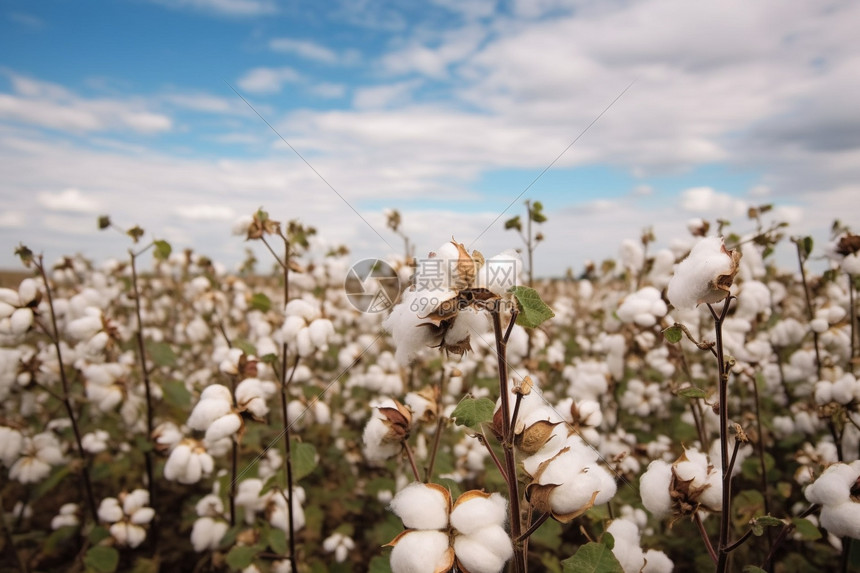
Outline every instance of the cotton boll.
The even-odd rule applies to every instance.
[[[672,501],[669,489],[672,477],[672,465],[660,459],[651,462],[647,470],[640,478],[640,494],[644,507],[656,517],[661,518],[669,512],[672,505]]]
[[[840,504],[846,501],[850,494],[850,489],[860,475],[860,461],[856,461],[851,464],[836,463],[828,467],[820,477],[806,488],[805,495],[808,501],[826,506]]]
[[[708,237],[701,240],[695,245],[687,258],[678,265],[667,289],[667,296],[676,309],[691,309],[702,303],[716,303],[724,299],[728,294],[728,289],[737,270],[737,265],[740,258],[740,251],[726,251],[722,238],[716,237]],[[717,286],[718,279],[724,281],[723,288]]]
[[[225,416],[231,412],[233,399],[231,392],[226,386],[216,384],[208,386],[202,393],[199,401],[192,411],[186,424],[191,428],[197,430],[207,430],[212,423],[217,419]]]
[[[210,517],[201,517],[194,522],[191,534],[191,541],[195,551],[198,552],[217,549],[220,542],[229,527],[227,523],[222,521],[218,521]]]
[[[390,429],[383,418],[374,415],[370,419],[365,427],[363,434],[363,452],[366,458],[370,461],[382,461],[390,458],[398,454],[402,448],[402,442],[391,442],[385,441]]]
[[[123,517],[123,511],[117,499],[112,497],[109,497],[102,500],[97,511],[98,516],[101,521],[109,523],[119,522]]]
[[[436,573],[447,570],[453,562],[449,549],[449,540],[447,534],[440,531],[415,530],[406,532],[397,538],[390,557],[390,565],[393,573]]]
[[[67,503],[60,507],[59,514],[52,518],[51,525],[51,530],[56,530],[62,527],[73,526],[77,526],[80,522],[78,514],[78,504],[74,503]]]
[[[32,309],[28,308],[17,308],[12,314],[10,318],[10,330],[13,335],[20,336],[27,332],[33,324],[34,318]]]
[[[265,391],[263,382],[256,378],[247,378],[238,384],[235,391],[236,401],[239,408],[249,412],[257,418],[264,418],[270,409],[266,403],[266,398],[269,393]]]
[[[319,318],[310,323],[308,328],[311,341],[315,347],[324,350],[326,349],[329,341],[335,333],[334,327],[330,319]]]
[[[470,534],[477,530],[490,525],[502,526],[505,522],[507,513],[507,502],[498,492],[488,495],[475,491],[466,499],[464,501],[465,494],[459,498],[452,511],[450,517],[451,526],[463,534]]]
[[[109,531],[119,545],[124,545],[132,548],[136,548],[145,540],[146,534],[145,530],[137,525],[131,524],[124,522],[117,522],[110,526]]]
[[[479,529],[468,535],[461,535],[454,538],[453,546],[456,558],[469,573],[499,573],[513,554],[513,550],[510,538],[503,528],[498,526],[490,526]]]
[[[449,493],[443,488],[434,484],[425,484],[418,482],[413,482],[397,493],[389,506],[392,512],[400,517],[405,527],[416,529],[445,529],[448,525],[448,514],[451,501]]]
[[[17,430],[4,426],[0,426],[0,460],[6,467],[10,467],[20,454],[24,444],[24,439],[21,433]]]
[[[242,418],[237,414],[230,413],[215,420],[208,428],[205,435],[205,440],[212,442],[231,436],[237,432],[243,426]]]
[[[303,299],[291,299],[285,307],[285,313],[288,317],[293,316],[298,317],[307,322],[310,322],[319,316],[319,307]]]
[[[644,556],[646,562],[642,570],[642,573],[672,573],[674,569],[674,563],[666,554],[661,551],[651,549],[645,552]]]
[[[860,503],[849,501],[845,501],[836,505],[826,505],[822,508],[820,516],[820,522],[822,527],[832,534],[840,537],[847,536],[856,539],[860,539]]]
[[[615,538],[615,542],[612,552],[620,564],[625,573],[639,573],[643,567],[644,561],[644,555],[640,546],[640,536],[638,528],[634,522],[621,518],[612,521],[606,530]]]

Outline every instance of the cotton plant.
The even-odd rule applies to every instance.
[[[505,500],[499,493],[489,494],[475,490],[464,492],[454,503],[448,490],[436,484],[414,482],[397,493],[390,505],[391,510],[400,518],[407,529],[388,544],[393,547],[390,562],[393,573],[439,573],[458,569],[472,573],[499,573],[513,554],[512,544],[504,527],[507,509]]]
[[[142,544],[146,537],[147,527],[155,516],[155,510],[149,506],[149,491],[142,489],[137,489],[130,492],[123,492],[117,497],[109,497],[102,500],[98,509],[98,516],[101,521],[107,524],[109,532],[118,545],[135,548]]]
[[[821,506],[821,510],[819,518],[821,526],[833,535],[860,539],[860,490],[860,460],[849,463],[839,462],[829,466],[816,480],[805,488],[804,493],[807,500]]]

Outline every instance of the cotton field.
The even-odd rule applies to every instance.
[[[121,228],[105,216],[98,221],[103,233],[123,233],[128,246],[111,261],[43,260],[36,244],[16,248],[28,278],[0,292],[0,466],[2,571],[466,572],[850,571],[860,568],[860,354],[857,318],[860,237],[836,223],[830,244],[785,235],[783,225],[764,226],[754,212],[741,235],[697,219],[664,250],[650,233],[620,241],[617,259],[588,265],[577,274],[549,281],[530,277],[544,216],[538,203],[527,203],[527,223],[510,219],[511,245],[483,254],[458,241],[456,229],[442,229],[432,252],[398,254],[361,267],[344,247],[320,254],[315,229],[259,211],[237,223],[237,239],[254,248],[242,268],[232,271],[202,253],[178,252],[140,227]],[[797,266],[780,269],[771,256],[777,244],[797,251]],[[389,230],[406,238],[398,215],[391,213]]]

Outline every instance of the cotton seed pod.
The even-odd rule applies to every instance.
[[[383,442],[394,443],[405,441],[409,436],[412,420],[412,415],[411,411],[398,401],[394,400],[396,408],[386,407],[382,407],[378,408],[379,412],[386,418],[383,421],[389,429],[387,435],[383,438]]]
[[[544,420],[539,420],[523,430],[522,432],[515,435],[514,443],[524,454],[531,455],[537,453],[549,440],[553,435],[554,430],[561,422],[551,422]]]

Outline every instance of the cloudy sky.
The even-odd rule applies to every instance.
[[[617,254],[620,242],[652,226],[661,246],[685,234],[688,219],[731,219],[736,233],[752,229],[745,212],[749,205],[775,204],[774,217],[791,222],[790,234],[812,234],[822,245],[834,218],[860,229],[860,41],[860,3],[848,1],[782,1],[694,3],[683,0],[438,0],[422,3],[405,0],[133,0],[81,2],[6,0],[0,10],[0,267],[18,268],[12,252],[21,241],[50,260],[78,251],[92,258],[124,257],[129,245],[120,235],[96,231],[97,215],[106,214],[124,228],[138,223],[152,235],[235,266],[247,245],[230,231],[236,219],[263,206],[280,221],[296,218],[317,228],[328,243],[349,245],[356,259],[402,250],[400,239],[385,228],[384,208],[399,208],[420,255],[452,237],[489,255],[521,243],[515,234],[503,230],[504,219],[523,211],[524,199],[541,200],[549,217],[536,261],[537,274],[551,275]]]

